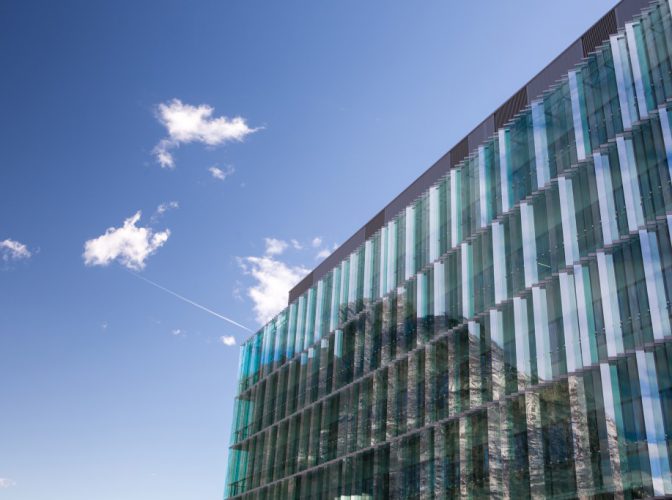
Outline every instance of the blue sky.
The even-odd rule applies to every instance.
[[[611,7],[614,1],[411,2],[371,0],[261,2],[256,0],[41,1],[5,0],[0,5],[0,298],[0,499],[127,500],[217,499],[222,496],[239,350],[231,344],[244,340],[249,332],[148,283],[148,279],[252,330],[284,303],[288,284],[356,230]]]

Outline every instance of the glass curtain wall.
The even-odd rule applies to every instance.
[[[241,348],[238,394],[235,402],[226,496],[245,498],[426,498],[503,496],[520,498],[635,497],[672,495],[672,333],[669,314],[672,295],[672,104],[672,18],[668,1],[660,1],[636,18],[436,183],[252,337]]]

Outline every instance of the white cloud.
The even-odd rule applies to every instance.
[[[174,329],[171,331],[172,335],[176,336],[180,336],[186,333],[186,332],[178,328],[179,329]]]
[[[232,293],[234,298],[238,301],[242,301],[243,299],[241,292],[242,290],[242,283],[238,280],[236,280],[235,285],[235,286]]]
[[[235,171],[234,167],[228,165],[224,170],[216,166],[212,166],[208,168],[208,170],[213,178],[224,181],[228,177],[232,175]]]
[[[308,273],[309,269],[302,266],[292,266],[278,260],[268,254],[261,257],[250,256],[240,259],[240,263],[245,272],[255,279],[256,283],[247,289],[247,294],[252,300],[257,322],[264,325],[287,305],[288,291]]]
[[[175,167],[174,159],[172,155],[168,150],[171,146],[170,141],[164,139],[158,143],[153,150],[157,161],[160,164],[162,168],[167,168],[171,169]]]
[[[323,249],[319,251],[315,258],[318,259],[323,259],[327,257],[332,253],[330,250],[326,249]]]
[[[266,247],[265,254],[268,256],[279,255],[283,253],[287,249],[288,245],[285,241],[273,238],[265,238],[265,243]]]
[[[17,241],[9,239],[5,239],[4,241],[0,241],[0,255],[3,261],[16,261],[30,258],[32,254],[28,249],[26,245]]]
[[[263,256],[251,256],[239,258],[238,262],[245,273],[254,279],[254,283],[246,289],[247,295],[252,301],[256,319],[261,324],[265,324],[287,306],[288,292],[311,270],[302,265],[291,265],[279,259],[288,249],[303,251],[302,256],[306,257],[305,252],[318,251],[316,258],[322,259],[327,257],[339,245],[335,245],[331,250],[325,246],[322,238],[316,237],[305,245],[296,239],[283,240],[274,238],[265,238],[265,250]],[[238,282],[234,291],[234,296],[240,293],[241,286]]]
[[[229,336],[225,335],[220,337],[220,341],[225,345],[228,346],[235,346],[236,344],[236,340],[234,336]]]
[[[332,252],[338,248],[338,244],[334,244],[331,250],[327,247],[321,248],[317,254],[316,253],[315,259],[318,260],[324,259],[329,256]],[[313,246],[317,247],[321,246],[323,242],[321,238],[315,238],[313,241]]]
[[[206,104],[195,106],[183,103],[178,99],[174,99],[166,103],[159,104],[157,111],[157,118],[166,129],[168,136],[160,141],[155,147],[153,152],[159,164],[164,168],[174,168],[175,162],[171,150],[182,144],[196,142],[215,147],[231,141],[242,141],[245,137],[259,129],[249,127],[245,119],[239,116],[231,118],[225,116],[213,117],[214,108]]]
[[[164,203],[163,203],[158,206],[156,212],[157,214],[161,215],[167,211],[171,209],[175,209],[179,208],[179,203],[176,201],[172,201]]]
[[[170,230],[155,232],[149,227],[140,227],[136,225],[140,219],[142,213],[138,211],[135,215],[125,220],[121,228],[109,227],[103,235],[85,242],[83,257],[85,264],[91,266],[105,266],[116,260],[129,269],[140,270],[144,268],[146,259],[166,243],[170,235]]]
[[[177,209],[179,208],[179,203],[176,201],[171,201],[169,202],[161,203],[157,208],[154,214],[150,217],[150,221],[153,223],[157,222],[160,217],[164,215],[167,211]]]
[[[16,483],[14,480],[7,478],[0,478],[0,489],[3,489],[11,487],[16,485]]]

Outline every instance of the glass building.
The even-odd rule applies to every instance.
[[[542,72],[491,115],[291,291],[288,306],[242,345],[225,495],[245,499],[326,498],[636,498],[672,495],[672,338],[670,308],[672,293],[672,16],[669,1],[623,0]]]

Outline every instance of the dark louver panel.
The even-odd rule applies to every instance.
[[[604,16],[583,35],[581,39],[583,48],[583,56],[586,57],[604,42],[608,40],[610,35],[617,32],[617,22],[614,8]]]
[[[457,145],[452,148],[450,152],[450,164],[451,168],[455,167],[459,163],[468,156],[469,151],[468,144],[468,137],[463,138]]]
[[[500,129],[528,104],[527,89],[523,87],[500,107],[495,113],[494,122],[495,120],[495,131]]]
[[[308,290],[313,284],[313,272],[311,272],[300,282],[292,289],[289,292],[289,303],[290,303],[299,298],[301,294]]]
[[[385,219],[385,210],[383,209],[366,224],[365,229],[365,237],[367,239],[373,235],[384,225]]]

